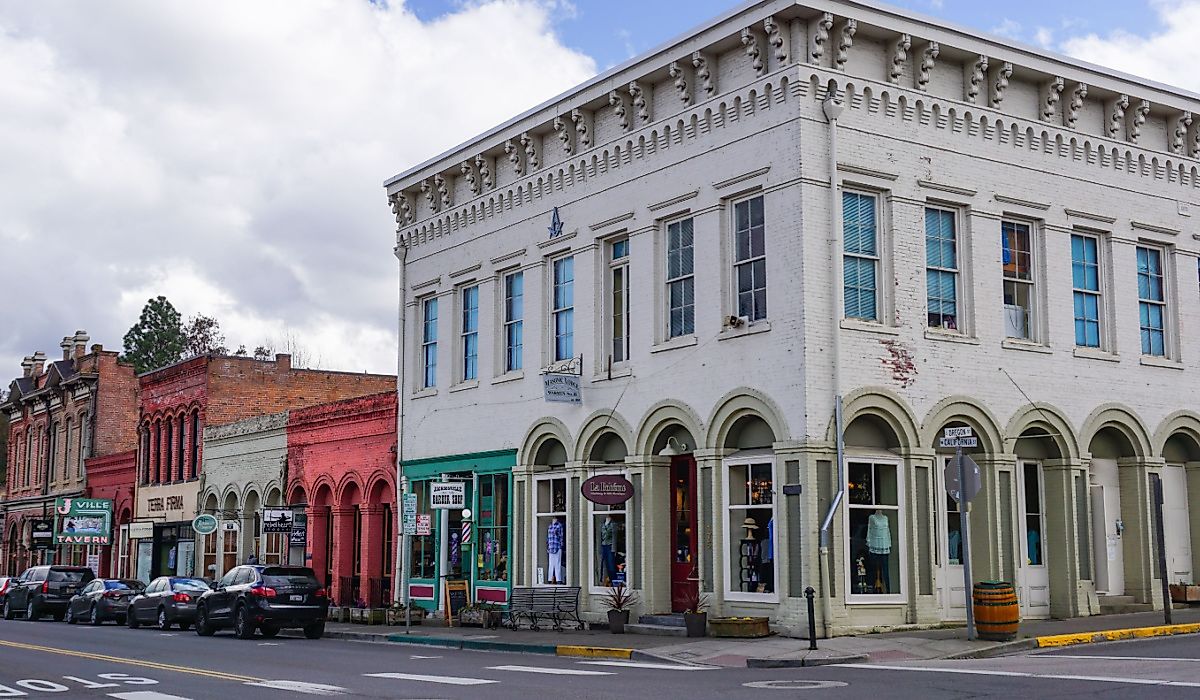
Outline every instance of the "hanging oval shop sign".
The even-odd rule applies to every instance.
[[[581,492],[584,498],[594,503],[602,505],[617,505],[627,502],[633,495],[633,484],[622,476],[618,475],[596,475],[584,481],[581,487]]]
[[[218,521],[214,516],[207,514],[201,514],[192,521],[193,530],[198,534],[205,535],[212,533],[218,528]]]

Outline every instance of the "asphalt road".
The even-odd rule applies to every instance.
[[[240,641],[225,633],[203,639],[190,632],[127,629],[110,624],[95,628],[47,622],[0,621],[0,698],[115,698],[122,700],[297,698],[307,695],[384,698],[518,698],[528,700],[618,698],[666,700],[676,698],[899,698],[1026,697],[1074,697],[1149,698],[1200,696],[1200,636],[1073,648],[1050,654],[1029,654],[992,660],[828,667],[788,670],[724,669],[664,664],[579,660],[536,655],[475,652],[326,640],[287,639]]]

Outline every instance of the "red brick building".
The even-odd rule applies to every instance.
[[[122,549],[118,534],[132,521],[134,492],[136,477],[136,449],[99,457],[90,458],[85,461],[86,483],[86,494],[87,498],[108,499],[113,501],[114,546],[101,548],[98,575],[102,577],[115,576],[118,570],[125,571],[131,567],[132,553],[126,548]]]
[[[307,558],[320,579],[330,585],[335,603],[348,606],[360,599],[373,607],[387,604],[392,598],[392,575],[398,520],[394,517],[396,453],[396,395],[394,391],[290,411],[288,426],[288,497],[291,504],[307,504],[308,530]]]
[[[50,560],[83,565],[92,557],[109,556],[100,546],[64,546],[50,550],[34,550],[30,532],[35,519],[52,518],[55,498],[84,496],[87,475],[85,466],[90,458],[101,458],[132,450],[136,443],[137,407],[137,380],[133,368],[118,361],[118,353],[96,345],[87,350],[88,335],[81,330],[61,341],[62,359],[46,363],[46,355],[40,351],[22,361],[23,375],[10,383],[8,399],[0,407],[10,420],[10,437],[7,448],[8,493],[0,508],[3,513],[4,532],[0,547],[4,573],[19,573],[24,567]]]
[[[236,356],[202,355],[140,375],[140,406],[137,465],[138,474],[133,519],[122,536],[136,541],[134,566],[125,573],[143,578],[166,574],[198,575],[195,538],[190,523],[199,510],[199,496],[202,486],[203,432],[206,425],[222,425],[252,417],[386,391],[395,391],[395,376],[292,368],[290,355],[280,354],[272,361]],[[213,513],[231,527],[257,527],[257,519],[243,517],[243,513]]]

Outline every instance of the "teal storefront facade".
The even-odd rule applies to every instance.
[[[466,580],[470,586],[470,600],[505,605],[509,599],[512,577],[510,557],[513,536],[512,487],[512,471],[516,461],[516,450],[502,450],[406,461],[403,465],[409,491],[417,495],[418,515],[430,516],[431,534],[411,537],[409,595],[414,604],[434,611],[441,608],[445,580]],[[471,541],[465,545],[462,541],[463,514],[461,509],[432,509],[429,496],[430,484],[437,481],[464,483],[467,509],[471,511]]]

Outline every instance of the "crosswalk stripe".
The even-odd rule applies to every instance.
[[[677,664],[625,661],[583,661],[578,663],[593,665],[617,667],[680,671],[699,671],[712,670],[719,667],[709,666],[693,666]]]
[[[565,668],[541,667],[513,665],[504,665],[500,666],[486,667],[490,670],[508,671],[540,674],[559,675],[592,676],[613,675],[613,672]]]
[[[285,690],[304,694],[325,696],[342,695],[349,691],[345,688],[338,686],[289,680],[270,680],[248,683],[245,685],[265,688]]]
[[[465,686],[492,684],[500,682],[495,680],[463,677],[443,676],[387,672],[381,673],[362,674],[363,676],[390,679]]]
[[[131,692],[113,693],[108,694],[108,696],[120,700],[189,700],[191,699],[180,696],[162,693],[154,691],[129,691]]]
[[[1200,682],[1176,681],[1161,679],[1145,679],[1139,678],[1033,673],[984,669],[878,665],[870,664],[839,664],[834,667],[876,670],[975,675],[1084,681],[1117,684],[1154,685],[1178,687],[1200,688]]]

